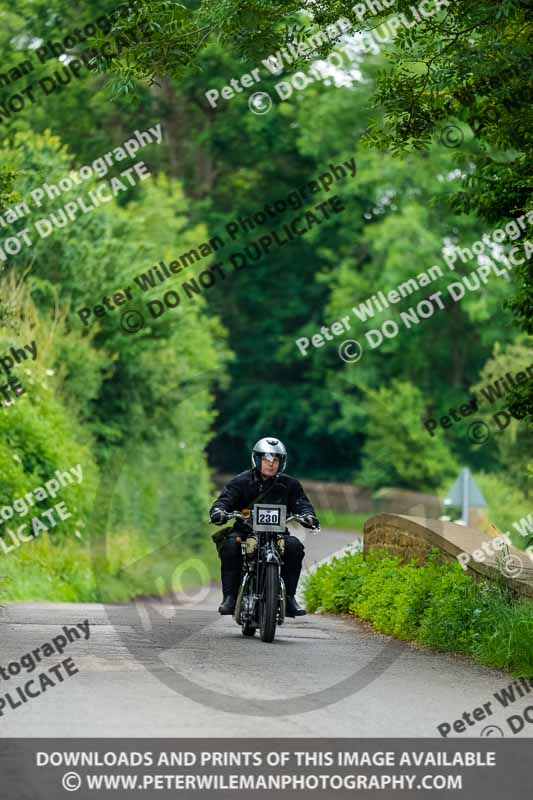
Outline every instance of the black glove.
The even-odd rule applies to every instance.
[[[223,509],[215,508],[211,513],[210,518],[212,523],[217,525],[221,525],[225,523],[228,518],[227,514]]]
[[[319,522],[317,518],[317,517],[312,514],[308,514],[304,515],[304,520],[310,528],[318,528],[319,526]]]

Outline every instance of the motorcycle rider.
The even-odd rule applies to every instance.
[[[287,461],[287,451],[282,442],[275,437],[266,437],[259,440],[252,449],[252,469],[243,472],[229,481],[211,507],[210,518],[214,524],[223,525],[227,520],[227,512],[248,510],[258,500],[287,506],[287,515],[296,514],[306,517],[304,527],[312,528],[320,526],[314,509],[298,480],[284,473]],[[244,541],[252,531],[251,526],[237,518],[234,526],[217,546],[219,556],[221,560],[221,573],[223,601],[218,610],[222,614],[233,614],[241,578],[242,558],[241,546],[236,540],[238,535]],[[295,595],[305,551],[302,542],[285,530],[285,550],[281,575],[286,587],[286,617],[303,616],[307,612],[296,602]]]

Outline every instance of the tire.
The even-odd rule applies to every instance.
[[[254,626],[252,626],[248,623],[242,626],[242,630],[243,636],[249,637],[253,637],[255,635],[257,628]]]
[[[279,566],[275,563],[267,563],[265,567],[263,590],[263,597],[260,603],[260,636],[262,641],[270,643],[274,639],[276,627],[276,621],[279,598]]]

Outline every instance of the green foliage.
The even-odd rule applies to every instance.
[[[224,384],[224,366],[229,357],[225,332],[216,316],[205,314],[206,301],[201,297],[146,325],[138,335],[126,336],[120,327],[119,311],[95,322],[87,331],[75,310],[101,303],[103,297],[134,283],[134,277],[164,258],[167,262],[207,238],[206,228],[191,221],[188,203],[179,184],[162,175],[125,198],[107,204],[73,226],[54,231],[49,239],[34,241],[33,254],[39,265],[38,273],[16,283],[14,275],[23,273],[28,255],[23,251],[11,259],[11,270],[1,293],[9,298],[10,317],[0,340],[0,353],[13,344],[37,343],[37,361],[23,363],[19,370],[26,393],[14,406],[0,410],[0,502],[7,503],[52,477],[55,469],[83,463],[85,481],[79,486],[70,486],[60,494],[74,517],[58,527],[52,538],[81,537],[84,542],[98,534],[112,552],[114,535],[127,525],[128,537],[150,549],[174,537],[178,556],[205,549],[205,531],[198,523],[206,518],[212,492],[204,453],[214,419],[212,387]],[[22,197],[42,181],[57,182],[72,168],[72,156],[55,135],[21,132],[4,145],[17,172],[17,187]],[[95,575],[67,588],[67,569],[53,548],[45,557],[53,574],[57,566],[58,580],[53,579],[46,593],[36,571],[16,591],[35,582],[35,590],[49,598],[90,597]],[[133,585],[119,569],[110,586],[98,589],[107,596],[126,598],[136,585],[153,588],[154,575]],[[178,285],[177,279],[140,297],[128,307],[138,308]],[[69,200],[86,192],[97,184],[91,181],[71,191]],[[58,204],[48,199],[37,212],[42,218]],[[118,487],[120,491],[108,508],[104,498]],[[104,581],[109,569],[97,567],[98,579]],[[119,474],[113,472],[117,459],[124,465]],[[73,540],[72,553],[83,546]]]
[[[424,419],[440,417],[469,400],[469,390],[497,340],[504,344],[512,338],[509,313],[501,311],[507,288],[504,281],[491,277],[486,292],[469,292],[460,303],[451,303],[445,286],[474,269],[475,262],[458,262],[454,271],[449,270],[442,258],[442,245],[452,232],[465,244],[481,238],[483,230],[474,218],[454,215],[447,206],[450,189],[457,183],[457,176],[444,181],[443,175],[452,176],[450,154],[433,147],[427,155],[411,154],[403,160],[363,152],[358,157],[357,187],[368,197],[363,215],[351,226],[339,230],[339,245],[328,259],[332,266],[324,269],[319,279],[328,284],[331,291],[326,320],[334,320],[348,314],[351,336],[362,343],[365,354],[355,366],[349,364],[328,378],[331,393],[339,403],[340,413],[331,427],[332,433],[350,432],[353,438],[366,428],[364,387],[376,389],[394,379],[408,381],[420,390],[426,407],[421,411],[419,427]],[[480,469],[494,468],[494,458],[488,448],[475,447],[466,436],[467,420],[445,431],[439,428],[433,438],[423,429],[423,436],[430,442],[445,441],[457,459]],[[436,307],[433,316],[407,329],[399,314],[438,291],[443,291],[444,310]],[[387,318],[399,325],[398,334],[373,351],[364,341],[368,329],[378,329]],[[400,301],[380,310],[370,299],[381,291],[385,295],[401,286],[404,294]],[[364,302],[372,308],[373,316],[364,323],[356,315]],[[468,341],[468,347],[450,348],[450,342]],[[418,279],[419,287],[413,291],[412,279]]]
[[[493,386],[500,380],[498,386],[503,395],[491,404],[479,394],[482,400],[478,417],[485,420],[494,431],[496,425],[491,420],[495,413],[509,409],[509,397],[501,381],[509,372],[513,380],[518,372],[522,371],[527,375],[525,371],[532,363],[530,342],[523,336],[516,342],[505,347],[495,344],[492,355],[482,369],[479,381],[473,388],[474,392],[478,393],[489,384]],[[494,446],[497,450],[503,471],[513,476],[513,482],[522,491],[526,491],[529,484],[528,467],[531,463],[533,442],[533,416],[529,415],[523,420],[512,419],[504,429],[494,434],[485,447]],[[533,384],[532,376],[520,386],[525,386]]]
[[[307,580],[305,587],[305,599],[308,610],[313,613],[319,609],[327,613],[348,613],[351,600],[354,594],[364,582],[367,566],[360,553],[351,553],[340,559],[335,559],[330,563],[322,564]]]
[[[57,543],[52,535],[44,533],[35,541],[24,543],[0,561],[0,602],[43,601],[81,603],[112,603],[127,602],[131,597],[157,595],[161,592],[161,576],[168,573],[169,549],[150,558],[150,569],[134,570],[130,565],[144,558],[151,547],[142,534],[122,529],[109,538],[107,550],[96,557],[89,542],[81,543],[73,537]],[[189,558],[200,559],[204,566],[199,578],[198,570],[183,573],[178,586],[163,586],[167,593],[170,588],[184,590],[201,582],[203,576],[216,578],[219,570],[218,558],[210,540],[205,537],[201,550],[192,550],[182,543],[176,544],[173,554],[173,563],[182,564]]]
[[[35,340],[38,359],[23,361],[10,373],[18,379],[25,391],[12,406],[4,405],[0,409],[0,506],[11,505],[14,499],[33,491],[53,477],[56,470],[66,472],[80,464],[83,471],[83,482],[70,484],[61,489],[58,499],[35,500],[35,516],[60,501],[65,502],[72,518],[61,522],[57,527],[56,535],[62,539],[83,529],[94,500],[99,477],[90,437],[80,428],[75,415],[69,407],[68,398],[62,395],[61,382],[56,369],[62,348],[69,346],[70,337],[66,336],[59,345],[64,320],[56,319],[53,326],[42,320],[29,296],[27,289],[15,289],[13,281],[3,279],[0,292],[6,292],[12,301],[16,299],[16,317],[9,328],[0,329],[0,353],[6,353],[10,347],[21,347]]]
[[[476,170],[472,171],[457,199],[457,206],[468,213],[475,210],[487,221],[497,223],[529,207],[530,189],[524,179],[527,159],[531,144],[527,122],[530,98],[522,78],[528,72],[531,25],[526,6],[519,3],[505,3],[495,15],[493,4],[485,0],[457,0],[437,15],[422,21],[410,30],[400,29],[393,49],[388,55],[389,66],[380,76],[375,99],[383,110],[383,117],[372,125],[367,141],[373,146],[392,147],[398,151],[427,146],[431,137],[445,122],[465,122],[476,136],[461,154],[461,163],[475,162]],[[408,10],[409,2],[402,0],[397,3],[397,10]],[[501,158],[502,151],[513,154],[506,164]]]
[[[166,145],[148,150],[147,162],[159,168],[159,177],[132,191],[126,203],[113,203],[86,217],[87,235],[76,238],[67,227],[36,247],[43,307],[51,285],[59,279],[63,297],[75,309],[98,301],[100,293],[127,284],[137,272],[219,233],[229,220],[247,216],[347,157],[356,156],[357,176],[334,187],[347,208],[342,214],[247,269],[232,275],[232,283],[209,291],[209,312],[222,318],[236,357],[230,368],[231,387],[217,395],[216,440],[212,449],[218,467],[229,470],[246,461],[250,442],[274,428],[291,446],[291,470],[311,477],[350,479],[359,468],[366,431],[364,387],[376,388],[398,377],[413,384],[425,395],[427,416],[440,416],[461,400],[496,341],[508,342],[510,314],[501,310],[508,286],[493,278],[488,293],[469,293],[462,302],[368,353],[356,368],[339,360],[334,342],[302,359],[294,344],[296,337],[310,336],[337,317],[348,314],[355,339],[375,324],[361,325],[350,309],[379,290],[386,291],[440,262],[445,276],[412,297],[413,303],[473,268],[459,263],[453,276],[442,263],[442,241],[451,235],[466,243],[480,237],[484,229],[475,218],[450,213],[448,196],[462,185],[454,170],[455,152],[437,145],[402,160],[361,148],[361,136],[369,125],[376,67],[386,65],[384,56],[354,59],[367,81],[342,87],[318,82],[262,117],[249,113],[245,91],[218,110],[206,111],[205,91],[249,70],[310,23],[308,17],[294,17],[292,6],[267,3],[252,4],[244,14],[240,3],[217,4],[187,4],[187,10],[167,3],[136,4],[131,16],[116,20],[116,32],[125,37],[141,20],[152,26],[140,43],[124,49],[123,63],[140,76],[158,73],[157,86],[140,89],[138,108],[103,98],[101,77],[89,76],[16,120],[20,130],[50,128],[61,135],[22,133],[4,153],[23,175],[22,191],[41,179],[58,180],[69,169],[101,154],[147,122],[162,121]],[[149,373],[142,394],[140,417],[121,416],[137,381],[138,342],[118,334],[114,316],[98,322],[97,347],[107,353],[107,380],[100,396],[87,386],[84,416],[92,411],[91,427],[105,445],[123,443],[147,409],[175,390]],[[475,448],[454,430],[448,434],[455,457],[485,471],[494,461],[487,449]],[[53,11],[61,15],[65,30],[78,24],[72,9],[58,0],[49,9],[39,0],[30,14],[32,31],[52,24]],[[351,14],[351,4],[328,2],[313,8],[317,28]],[[302,212],[295,210],[240,237],[227,251],[243,250],[246,244]],[[159,345],[144,343],[141,364],[157,370]],[[278,78],[270,75],[256,87],[273,93]],[[408,298],[385,313],[393,319],[412,301]],[[174,321],[182,318],[180,309],[160,321],[166,331]],[[469,346],[449,353],[449,341],[468,340]],[[108,3],[97,3],[89,17],[112,10]],[[323,137],[322,129],[334,130],[335,136]],[[181,336],[170,347],[184,347]],[[243,150],[242,137],[254,145]],[[23,269],[25,256],[13,261]],[[386,317],[376,312],[376,326]],[[208,26],[198,39],[194,32]],[[47,202],[43,215],[55,206]]]
[[[347,555],[330,563],[322,565],[309,577],[305,591],[306,604],[311,611],[322,610],[327,613],[350,613],[370,622],[378,631],[421,643],[438,650],[465,654],[486,665],[508,670],[519,675],[533,677],[533,603],[528,600],[513,600],[504,588],[487,582],[476,582],[465,574],[458,563],[443,563],[435,550],[426,563],[419,566],[415,561],[402,565],[399,559],[378,551],[373,551],[365,557],[360,553]]]
[[[115,30],[130,43],[125,53],[112,64],[118,75],[117,87],[120,92],[131,87],[131,79],[137,78],[154,80],[156,76],[165,75],[180,77],[188,70],[198,69],[202,54],[208,42],[215,41],[232,48],[240,58],[256,58],[258,53],[270,53],[288,39],[289,23],[301,8],[301,3],[292,0],[282,3],[265,1],[240,3],[233,0],[204,0],[200,3],[177,4],[171,0],[157,0],[157,2],[140,2],[132,15],[117,22]]]
[[[520,426],[514,424],[494,448],[472,446],[460,427],[429,437],[421,421],[462,403],[498,341],[504,349],[514,342],[510,311],[526,330],[531,317],[530,264],[514,268],[519,294],[506,308],[507,282],[491,278],[489,286],[371,351],[356,365],[344,364],[336,353],[341,338],[301,358],[294,341],[347,314],[353,337],[364,341],[365,331],[469,272],[476,264],[457,264],[453,275],[441,262],[445,239],[467,246],[494,225],[524,210],[528,203],[528,96],[523,80],[529,22],[520,3],[459,2],[409,31],[400,29],[393,48],[346,65],[357,77],[341,87],[333,77],[277,103],[274,75],[212,110],[204,93],[258,66],[262,58],[344,16],[363,27],[353,16],[353,3],[333,0],[318,3],[155,0],[128,4],[129,13],[115,19],[113,31],[70,49],[70,56],[105,40],[120,42],[120,53],[107,72],[88,74],[2,123],[0,202],[3,209],[45,181],[51,184],[122,143],[134,131],[162,122],[164,144],[141,151],[153,178],[8,260],[8,273],[24,278],[38,312],[23,304],[35,327],[24,328],[13,284],[1,287],[0,324],[7,343],[38,338],[40,356],[28,379],[27,395],[5,413],[0,458],[6,498],[70,457],[84,458],[100,491],[92,514],[93,488],[76,500],[81,530],[114,539],[126,529],[136,555],[175,536],[179,553],[203,548],[203,520],[211,494],[206,454],[219,469],[234,470],[248,463],[249,444],[269,430],[287,440],[291,472],[326,479],[359,477],[371,486],[391,485],[431,490],[455,476],[461,462],[487,474],[494,497],[523,488],[527,463]],[[219,234],[227,241],[226,223],[249,215],[353,155],[358,174],[320,195],[230,242],[222,259],[334,194],[342,199],[345,211],[199,297],[146,324],[135,336],[124,336],[115,311],[85,329],[76,312],[133,283],[134,276]],[[5,70],[23,60],[30,39],[61,40],[67,32],[114,10],[117,0],[97,0],[84,10],[62,0],[21,0],[3,11],[0,35]],[[380,290],[386,292],[439,263],[443,277],[362,325],[351,310]],[[430,141],[435,128],[455,123],[466,137],[458,151]],[[270,114],[258,117],[248,109],[249,93],[267,90],[276,100]],[[53,201],[46,199],[35,219],[95,188],[95,179]],[[181,275],[133,301],[132,309],[181,284]],[[509,398],[514,414],[531,413],[530,391],[525,384],[520,397]],[[30,75],[36,81],[59,67],[52,58]],[[0,103],[31,81],[2,88]],[[112,575],[117,596],[128,580],[120,571]],[[393,11],[408,13],[413,0],[398,0]],[[280,77],[285,80],[308,59],[300,58]],[[392,157],[404,148],[410,153],[404,160]],[[373,27],[385,16],[374,15],[368,23]]]
[[[453,478],[458,473],[458,465],[439,435],[431,439],[421,424],[424,414],[424,401],[418,389],[409,383],[397,380],[388,387],[383,387],[377,391],[368,390],[364,411],[367,421],[367,436],[362,453],[362,467],[355,480],[363,485],[375,488],[386,485],[403,486],[421,491],[435,489],[445,481]]]
[[[457,165],[463,173],[462,185],[451,199],[453,208],[462,213],[475,213],[492,227],[500,227],[531,207],[530,161],[532,153],[531,124],[531,83],[524,79],[530,72],[531,15],[527,4],[516,2],[501,3],[495,14],[494,4],[487,0],[457,0],[436,16],[422,21],[412,30],[401,29],[388,56],[389,66],[380,75],[374,99],[382,114],[372,122],[365,140],[367,146],[391,149],[397,153],[427,147],[432,137],[446,136],[446,127],[453,125],[465,142],[457,151]],[[533,280],[531,260],[514,270],[515,295],[509,304],[520,327],[531,334]],[[533,385],[531,381],[513,392],[512,409],[517,419],[532,413]],[[407,0],[396,3],[397,11],[408,7]]]

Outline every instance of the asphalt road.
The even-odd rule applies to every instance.
[[[17,708],[4,707],[0,722],[1,737],[127,737],[246,736],[407,737],[438,736],[437,725],[454,720],[491,700],[491,713],[456,736],[500,735],[493,725],[512,738],[506,718],[533,704],[533,691],[505,709],[492,696],[512,681],[510,677],[451,656],[423,651],[373,632],[353,619],[313,614],[288,621],[278,629],[274,644],[244,638],[232,619],[217,614],[221,592],[217,585],[188,596],[120,605],[28,603],[15,604],[0,610],[0,665],[6,665],[63,633],[62,626],[90,621],[90,638],[69,643],[63,655],[46,658],[35,672],[0,680],[0,697],[36,675],[70,656],[79,672],[60,682]],[[329,530],[320,535],[306,534],[306,569],[355,541],[353,534]],[[533,724],[526,723],[519,736],[533,736]]]

